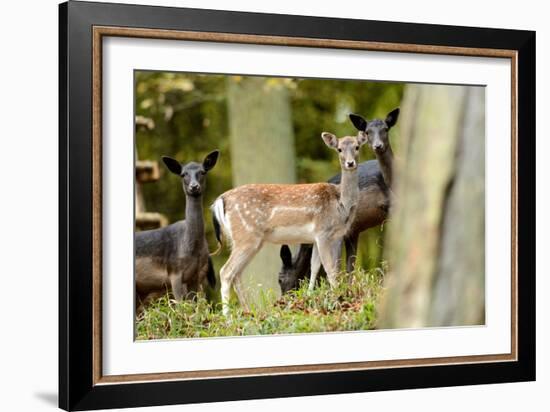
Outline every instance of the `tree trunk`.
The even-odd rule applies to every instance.
[[[402,107],[401,150],[395,164],[397,175],[395,190],[397,199],[386,243],[386,255],[390,268],[386,281],[386,293],[380,309],[380,328],[403,328],[484,324],[485,240],[485,204],[485,149],[484,88],[478,87],[412,85],[407,87]]]
[[[233,183],[234,187],[248,183],[294,183],[296,178],[295,165],[295,150],[290,103],[286,86],[279,79],[267,79],[260,77],[242,77],[236,76],[227,79],[228,110]],[[258,302],[259,290],[275,290],[277,297],[280,293],[277,276],[280,265],[279,246],[266,244],[244,271],[242,281],[246,290],[247,300]]]

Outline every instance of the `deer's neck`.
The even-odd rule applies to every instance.
[[[379,163],[380,169],[382,173],[386,185],[390,188],[392,187],[392,183],[393,173],[392,174],[393,166],[393,153],[392,148],[388,146],[387,150],[381,154],[376,154],[376,157]]]
[[[340,196],[340,200],[345,209],[346,213],[349,213],[353,207],[357,204],[359,195],[358,177],[357,168],[353,170],[342,170],[341,179],[340,189],[341,191]]]
[[[202,196],[194,197],[186,196],[185,218],[186,224],[186,229],[184,237],[185,243],[191,246],[200,246],[199,242],[202,242],[204,238],[204,228],[203,205]]]

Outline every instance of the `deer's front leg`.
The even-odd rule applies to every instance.
[[[310,280],[308,290],[312,292],[315,287],[317,277],[320,267],[321,263],[318,250],[316,245],[314,242],[313,246],[311,258],[310,268],[311,268]]]
[[[337,274],[340,272],[341,268],[342,250],[342,246],[344,241],[343,238],[341,239],[337,239],[334,243],[332,247],[332,254],[334,262],[335,268],[335,270]]]
[[[179,274],[175,275],[171,275],[170,278],[172,292],[176,301],[181,301],[186,296],[187,292],[187,287],[188,286],[183,283],[183,274]]]
[[[338,267],[337,265],[341,254],[341,249],[342,239],[333,240],[323,239],[317,242],[317,246],[319,253],[320,258],[323,266],[327,275],[327,278],[331,287],[335,287],[337,283]]]
[[[346,260],[346,272],[351,273],[355,268],[356,258],[357,254],[358,238],[358,234],[353,233],[345,238]]]

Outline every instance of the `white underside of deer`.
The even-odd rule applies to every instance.
[[[228,313],[228,304],[231,286],[234,286],[241,304],[245,304],[240,283],[241,273],[265,242],[280,244],[313,243],[318,254],[314,252],[312,258],[312,272],[322,264],[331,285],[335,285],[337,278],[337,258],[343,236],[347,232],[352,221],[359,194],[357,170],[359,147],[365,142],[363,138],[349,136],[338,139],[333,134],[323,133],[323,139],[328,146],[338,151],[342,168],[342,180],[340,186],[327,183],[301,184],[252,184],[240,186],[224,193],[211,205],[215,219],[219,222],[224,238],[231,246],[231,255],[220,271],[221,290],[224,313]]]

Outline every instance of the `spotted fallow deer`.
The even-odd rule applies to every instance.
[[[265,242],[278,244],[295,243],[312,243],[317,252],[313,254],[311,266],[318,271],[321,263],[324,268],[331,286],[335,286],[337,279],[337,260],[342,239],[354,217],[359,195],[357,169],[360,147],[368,141],[366,135],[346,136],[338,139],[334,134],[323,132],[322,138],[326,145],[338,152],[342,178],[339,186],[329,183],[297,184],[248,184],[229,190],[218,197],[212,206],[214,225],[218,241],[222,242],[221,235],[232,245],[230,257],[221,269],[220,274],[222,302],[224,313],[228,315],[228,304],[231,286],[234,286],[240,302],[245,306],[240,283],[241,273]]]

